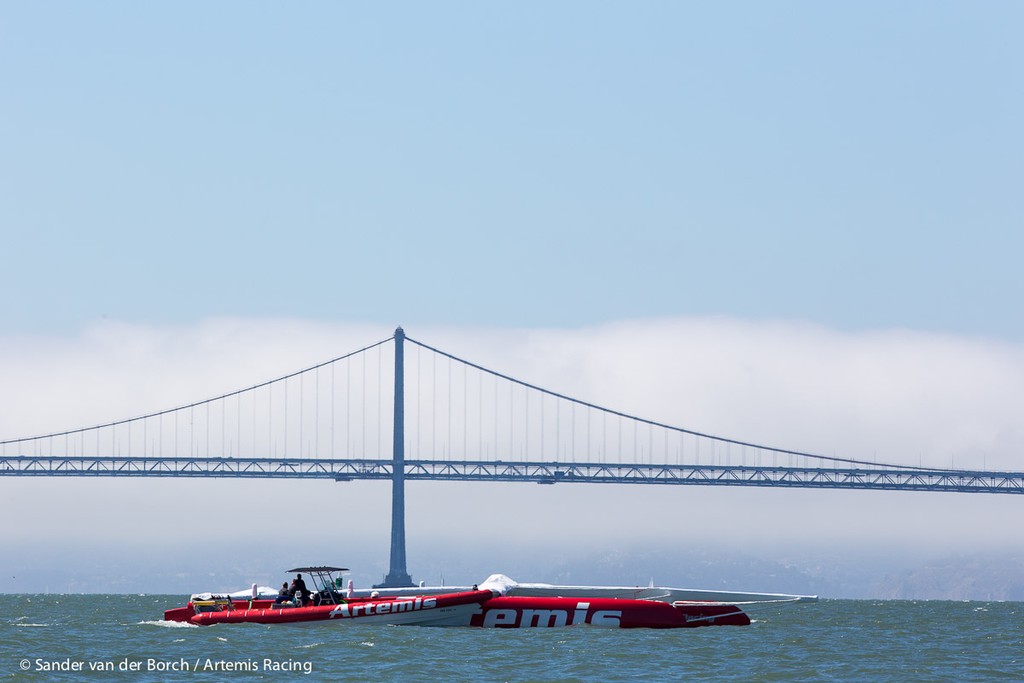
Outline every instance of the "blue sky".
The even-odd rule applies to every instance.
[[[72,332],[97,319],[186,323],[221,314],[378,322],[560,327],[636,317],[715,314],[754,319],[796,319],[851,330],[899,327],[1021,340],[1024,327],[1020,314],[1024,156],[1019,3],[398,3],[258,3],[8,3],[0,12],[0,197],[4,251],[0,332]]]
[[[455,3],[36,3],[0,4],[0,439],[60,431],[187,404],[306,367],[382,339],[401,323],[411,336],[513,376],[606,406],[696,430],[793,449],[897,462],[1024,471],[1020,387],[1024,385],[1024,223],[1023,5],[1016,2]],[[1018,497],[769,491],[608,489],[468,488],[410,486],[410,543],[466,540],[458,521],[469,506],[517,513],[487,522],[508,545],[626,539],[689,543],[702,534],[742,545],[831,541],[853,549],[887,543],[917,558],[907,538],[949,552],[983,546],[1020,552]],[[293,534],[289,519],[269,519],[254,484],[0,479],[0,516],[22,519],[0,533],[0,544],[25,550],[7,575],[25,575],[47,547],[93,542],[175,553],[195,542],[195,527],[225,538],[257,519],[267,537]],[[272,490],[317,515],[361,520],[345,532],[385,563],[389,507],[382,487]],[[236,506],[215,516],[180,501],[230,490],[241,494]],[[677,524],[679,502],[720,511],[699,525]],[[613,530],[596,526],[613,491],[619,506]],[[250,549],[255,565],[281,569],[259,549]]]

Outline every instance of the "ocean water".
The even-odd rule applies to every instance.
[[[750,609],[752,626],[664,630],[623,630],[586,627],[524,630],[361,626],[335,622],[300,625],[229,625],[197,627],[160,621],[164,610],[185,603],[184,596],[144,595],[0,595],[0,681],[101,680],[130,681],[364,681],[901,681],[1024,681],[1024,603],[919,601],[866,601],[826,600],[809,604],[766,605]]]

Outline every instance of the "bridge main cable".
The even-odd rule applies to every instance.
[[[280,377],[220,395],[191,403],[143,415],[91,426],[47,434],[4,440],[0,440],[0,446],[22,443],[78,434],[115,427],[179,412],[205,405],[250,392],[311,372],[376,348],[393,340],[393,335],[360,349]]]
[[[523,387],[581,406],[621,418],[663,429],[728,444],[757,449],[772,453],[813,459],[821,461],[843,463],[855,465],[864,465],[872,468],[903,469],[915,471],[956,472],[956,470],[874,462],[870,461],[817,454],[763,445],[704,433],[644,418],[601,406],[553,391],[515,378],[472,362],[406,336],[405,340],[457,362]]]

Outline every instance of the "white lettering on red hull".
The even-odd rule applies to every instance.
[[[433,597],[423,598],[417,598],[410,600],[399,600],[359,604],[342,604],[333,609],[329,614],[329,618],[355,618],[432,609],[437,608],[437,599]]]
[[[580,602],[572,612],[572,619],[568,610],[554,609],[508,608],[486,608],[472,618],[472,623],[487,628],[504,628],[559,627],[570,625],[590,624],[595,626],[612,627],[619,627],[622,614],[621,610],[590,610],[590,602]]]

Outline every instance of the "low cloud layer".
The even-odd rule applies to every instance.
[[[583,329],[513,329],[436,327],[405,330],[411,337],[523,380],[606,407],[706,433],[821,454],[901,464],[1014,471],[1024,471],[1024,429],[1020,421],[1024,380],[1024,346],[1000,341],[899,330],[848,333],[792,322],[755,322],[722,318],[672,318],[624,321]],[[622,542],[677,543],[714,541],[744,547],[807,543],[902,544],[943,548],[1021,546],[1017,525],[1024,496],[640,486],[516,485],[410,482],[407,519],[411,545],[503,539],[510,545],[581,546]],[[73,337],[8,337],[0,339],[0,440],[81,427],[157,411],[241,388],[332,358],[390,336],[393,330],[358,324],[323,324],[290,320],[217,319],[182,328],[109,323],[96,325]],[[391,494],[387,484],[364,482],[7,478],[0,478],[0,511],[10,523],[0,533],[0,542],[43,547],[73,539],[78,543],[131,541],[138,549],[178,547],[215,553],[218,538],[289,538],[314,549],[326,533],[337,541],[327,549],[280,557],[283,564],[337,560],[334,549],[350,541],[377,548],[386,561]],[[407,373],[429,371],[422,360],[409,347]],[[391,363],[389,353],[371,362]]]

